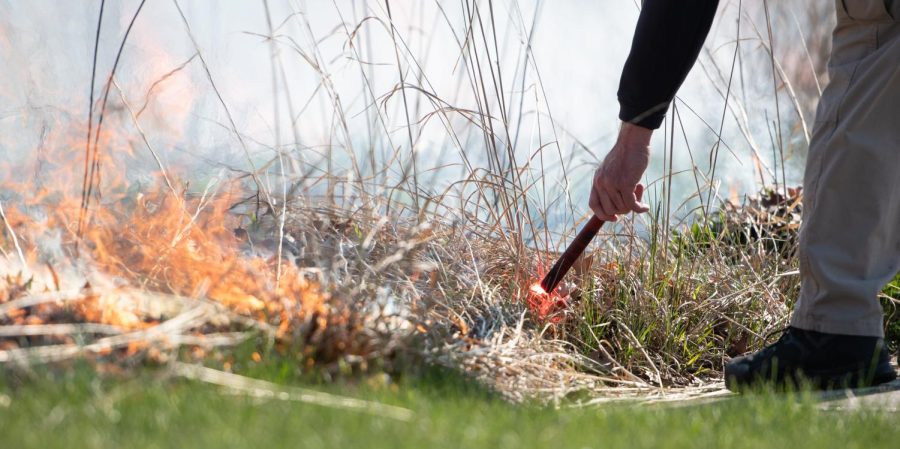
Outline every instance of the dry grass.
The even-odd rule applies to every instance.
[[[131,366],[147,363],[175,365],[205,359],[211,346],[228,348],[253,337],[327,376],[376,370],[402,370],[409,357],[461,370],[513,400],[576,401],[579,405],[617,399],[671,400],[721,393],[720,372],[726,358],[761,346],[770,332],[783,328],[799,284],[794,252],[802,195],[785,187],[786,149],[803,138],[803,85],[788,88],[793,67],[776,64],[771,32],[755,34],[774,81],[772,96],[793,107],[793,114],[775,114],[771,168],[766,164],[748,111],[739,103],[734,76],[743,52],[737,39],[730,67],[721,68],[711,56],[702,63],[725,103],[705,167],[695,164],[681,118],[685,108],[672,111],[663,141],[665,177],[655,184],[657,211],[605,230],[594,251],[575,268],[566,308],[549,317],[528,308],[528,290],[569,236],[561,232],[584,218],[569,197],[579,164],[563,153],[590,152],[553,120],[529,45],[539,13],[528,21],[515,1],[501,16],[512,22],[506,36],[498,33],[499,12],[492,2],[465,0],[455,17],[439,6],[438,20],[450,29],[458,49],[458,83],[449,93],[437,91],[415,47],[429,48],[395,25],[388,4],[368,7],[343,19],[327,37],[341,40],[342,55],[360,79],[363,111],[351,111],[333,83],[334,67],[304,13],[274,19],[266,2],[268,34],[262,36],[271,55],[275,144],[251,142],[241,134],[179,6],[176,24],[183,25],[192,57],[164,76],[196,66],[228,121],[223,125],[247,159],[247,167],[220,187],[190,190],[151,146],[138,114],[110,73],[103,102],[107,130],[135,130],[159,167],[158,188],[137,188],[124,177],[96,177],[102,167],[116,166],[108,154],[125,138],[88,131],[86,189],[79,201],[65,189],[34,194],[26,183],[5,188],[5,202],[0,320],[0,361],[23,363],[84,357]],[[728,116],[733,116],[763,185],[775,185],[764,194],[737,205],[721,199],[714,181],[720,149],[727,149],[721,131]],[[312,96],[333,117],[332,132],[322,150],[304,146],[296,123],[308,112],[295,101],[284,60],[294,57],[321,81]],[[385,92],[372,91],[373,66],[367,40],[379,33],[390,39],[396,83]],[[692,191],[683,208],[673,203],[673,154],[682,139],[691,158]],[[450,182],[434,181],[448,170],[420,158],[436,128],[443,142],[440,154],[457,152]],[[519,38],[515,70],[501,69],[501,41]],[[361,116],[366,125],[367,141],[361,145],[351,124]],[[105,107],[111,88],[119,89],[121,108]],[[142,96],[146,105],[163,85],[159,79]],[[255,160],[248,147],[255,145],[270,159]],[[749,12],[736,11],[742,21],[752,21]],[[300,32],[286,32],[287,21]]]

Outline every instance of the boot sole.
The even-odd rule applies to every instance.
[[[739,391],[757,386],[769,384],[777,388],[811,386],[817,390],[854,389],[875,386],[892,381],[897,378],[897,373],[890,364],[879,364],[872,376],[863,376],[857,369],[837,368],[828,370],[806,371],[793,375],[787,375],[781,379],[767,379],[759,377],[752,379],[739,379],[735,377],[726,375],[725,381],[727,389],[731,391]]]
[[[868,376],[863,376],[860,372],[855,370],[849,371],[845,369],[838,369],[809,372],[804,373],[806,379],[810,379],[820,390],[851,389],[869,387],[878,385],[892,381],[897,378],[897,373],[888,362],[887,364],[880,364],[872,375]]]

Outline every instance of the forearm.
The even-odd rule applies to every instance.
[[[618,93],[620,108],[619,118],[624,122],[634,124],[647,129],[655,129],[659,127],[672,100],[697,58],[711,27],[719,0],[644,0],[629,56],[624,67]]]

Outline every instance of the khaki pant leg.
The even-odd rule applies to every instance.
[[[802,329],[848,335],[883,336],[882,309],[877,298],[878,292],[900,271],[900,20],[900,0],[836,0],[838,22],[833,35],[833,47],[829,67],[830,81],[819,103],[804,180],[804,217],[800,240],[801,292],[792,320],[792,325]]]

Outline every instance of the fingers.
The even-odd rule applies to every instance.
[[[607,192],[611,202],[614,208],[614,212],[618,214],[630,212],[630,207],[626,207],[626,202],[622,196],[621,191],[613,188],[614,189],[608,189]]]
[[[636,213],[644,213],[649,211],[649,205],[645,203],[641,202],[644,191],[644,187],[643,184],[637,184],[631,196],[631,210]]]
[[[606,217],[599,217],[607,221],[617,221],[617,213],[615,208],[611,201],[609,193],[604,190],[599,192],[599,200],[601,209]]]
[[[637,184],[630,190],[622,190],[608,185],[604,181],[599,172],[595,176],[589,200],[589,205],[591,209],[597,217],[605,221],[617,221],[617,216],[631,212],[642,213],[649,211],[649,206],[641,201],[645,190],[643,184]]]
[[[607,212],[601,200],[602,193],[595,185],[592,189],[589,201],[589,206],[596,216],[600,219],[606,221],[616,221],[617,219],[615,215]]]
[[[616,221],[615,215],[607,212],[601,199],[602,195],[602,189],[595,183],[592,187],[589,199],[589,207],[599,219],[606,221]]]

